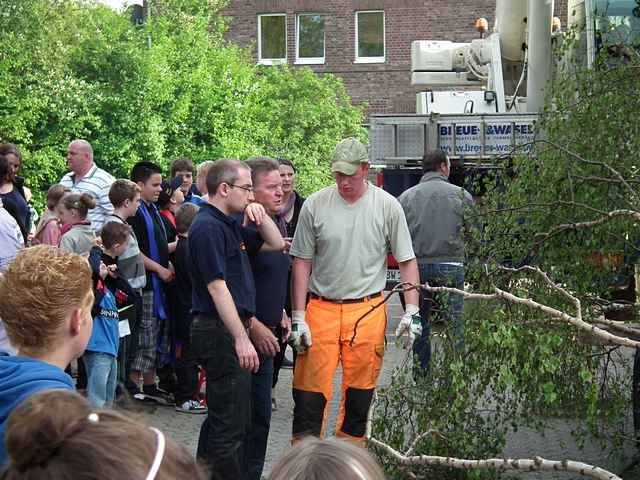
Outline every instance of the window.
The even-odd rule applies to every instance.
[[[597,0],[595,9],[596,31],[596,46],[599,47],[621,44],[634,45],[640,44],[640,5],[637,5],[638,2],[632,2],[628,0]]]
[[[258,16],[258,55],[259,63],[269,65],[286,62],[287,58],[286,31],[286,14],[265,14]]]
[[[385,20],[383,11],[362,11],[356,13],[356,23],[355,27],[356,37],[355,41],[356,53],[356,63],[380,63],[385,61]]]
[[[297,16],[296,35],[296,63],[307,64],[323,64],[325,55],[325,37],[324,16],[317,14],[300,14]]]

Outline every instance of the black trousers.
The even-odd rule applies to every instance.
[[[186,401],[192,400],[196,397],[198,386],[198,362],[191,343],[190,334],[183,340],[180,358],[176,358],[175,371],[177,379],[175,394],[176,405],[180,405]]]
[[[287,343],[282,341],[283,333],[282,327],[278,325],[275,333],[278,340],[280,351],[274,356],[274,363],[272,388],[275,388],[279,378],[279,374],[284,360]],[[290,291],[292,289],[287,288],[285,303],[285,310],[288,316],[291,317],[292,311]],[[294,368],[297,355],[295,348],[292,348],[293,354],[293,362]],[[289,286],[291,283],[291,271],[290,269],[287,282]]]
[[[211,473],[212,480],[244,480],[246,476],[245,455],[245,439],[251,425],[251,372],[240,367],[236,353],[234,340],[220,318],[199,315],[194,318],[191,329],[191,337],[194,353],[205,370],[207,378],[206,382],[208,409],[208,415],[201,429],[198,445],[198,457],[207,463]]]
[[[139,320],[142,315],[143,304],[142,297],[142,289],[134,289],[135,299],[135,310],[134,315],[130,315],[128,316],[131,334],[125,338],[127,343],[125,361],[125,372],[124,370],[125,379],[124,384],[129,394],[134,395],[140,391],[139,385],[132,382],[129,378],[131,370],[131,364],[138,349],[138,337],[140,322]]]

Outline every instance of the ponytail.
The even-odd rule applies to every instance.
[[[80,218],[84,220],[87,216],[89,210],[95,208],[96,204],[95,198],[91,195],[87,193],[78,194],[76,193],[72,193],[62,197],[61,202],[64,207],[68,210],[73,210],[77,211]]]

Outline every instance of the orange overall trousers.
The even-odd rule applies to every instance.
[[[365,433],[367,416],[382,363],[384,352],[385,333],[387,318],[386,307],[382,306],[372,311],[372,307],[383,301],[382,295],[377,295],[356,303],[337,303],[321,299],[311,299],[306,309],[306,321],[311,331],[312,345],[305,354],[297,356],[294,372],[293,395],[295,404],[292,437],[292,442],[306,435],[325,436],[328,403],[332,396],[332,384],[338,361],[342,363],[343,374],[342,383],[342,395],[335,435],[358,441],[362,440]],[[358,323],[355,337],[351,345],[357,320],[366,314]]]

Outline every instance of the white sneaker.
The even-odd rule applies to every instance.
[[[207,408],[204,404],[199,401],[195,400],[188,400],[180,405],[176,405],[175,410],[182,413],[199,414],[207,414]]]

